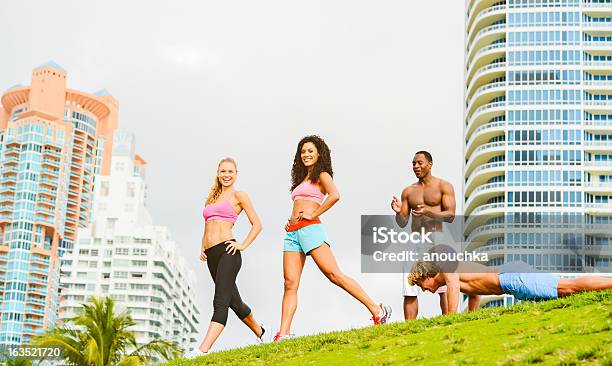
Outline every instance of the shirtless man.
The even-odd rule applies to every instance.
[[[459,292],[474,295],[494,295],[509,294],[520,300],[542,300],[568,296],[580,292],[605,290],[612,288],[612,277],[587,276],[575,278],[564,278],[546,273],[499,273],[493,269],[476,263],[459,263],[459,273],[442,273],[435,263],[418,261],[414,266],[407,282],[413,285],[418,285],[421,289],[434,292],[441,286],[447,286],[448,313],[456,313],[459,302]]]
[[[418,232],[423,229],[427,232],[443,232],[443,222],[453,222],[455,215],[456,203],[452,184],[444,180],[431,175],[431,170],[433,163],[433,159],[430,153],[426,151],[418,151],[414,156],[412,163],[413,171],[418,181],[404,189],[401,196],[401,201],[394,196],[391,203],[391,207],[396,214],[396,223],[403,228],[408,224],[409,216],[412,215],[411,231]],[[404,277],[404,319],[415,319],[418,313],[418,300],[417,296],[419,292],[418,286],[408,286]],[[446,287],[440,287],[437,291],[440,296],[440,306],[443,314],[447,313]],[[469,300],[469,310],[475,310],[479,304],[479,297],[471,296]]]

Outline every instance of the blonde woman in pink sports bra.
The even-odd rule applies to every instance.
[[[342,272],[338,266],[331,250],[325,229],[319,217],[331,208],[339,199],[339,193],[333,182],[333,174],[330,151],[324,140],[317,136],[306,136],[298,144],[293,163],[291,197],[294,202],[292,213],[285,228],[287,232],[284,241],[283,265],[284,279],[284,293],[282,303],[282,313],[280,329],[273,338],[275,342],[294,337],[290,332],[291,323],[297,307],[297,290],[307,254],[311,256],[319,268],[330,281],[343,289],[363,304],[370,311],[374,324],[382,324],[387,322],[391,314],[390,306],[375,303],[356,281]]]
[[[208,352],[224,328],[227,320],[229,307],[253,332],[261,342],[265,330],[255,319],[250,308],[242,301],[235,282],[242,263],[241,252],[249,247],[261,231],[262,227],[260,220],[246,192],[236,191],[234,186],[237,176],[237,169],[236,162],[230,158],[223,158],[218,165],[217,176],[209,194],[203,212],[203,216],[205,220],[204,233],[202,238],[200,259],[207,262],[210,273],[215,284],[215,289],[213,302],[214,312],[206,335],[198,350],[194,351],[190,356],[194,357]],[[239,243],[234,239],[232,228],[238,216],[243,211],[245,212],[252,226],[243,242]]]

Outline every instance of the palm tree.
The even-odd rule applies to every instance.
[[[84,304],[75,317],[69,319],[64,326],[58,327],[35,339],[33,344],[41,346],[58,346],[63,348],[63,357],[67,365],[90,366],[131,366],[148,365],[156,355],[167,361],[182,355],[182,349],[174,343],[164,340],[158,339],[141,346],[137,346],[134,333],[127,329],[136,324],[127,312],[114,314],[114,300],[109,297],[101,298],[91,297],[89,304]]]
[[[3,352],[1,352],[2,358],[0,358],[5,364],[7,366],[32,366],[32,360],[20,358],[11,358],[7,353]]]

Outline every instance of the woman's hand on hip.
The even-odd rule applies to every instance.
[[[205,254],[205,250],[203,247],[201,250],[200,256],[200,260],[204,262],[207,260],[207,255]]]
[[[231,255],[233,255],[238,251],[242,252],[247,247],[243,244],[239,244],[235,241],[228,241],[225,243],[229,243],[225,251]]]

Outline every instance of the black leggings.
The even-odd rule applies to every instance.
[[[241,298],[235,282],[242,263],[241,252],[237,251],[232,255],[226,252],[227,245],[233,240],[223,242],[209,248],[205,252],[207,259],[208,267],[215,284],[215,288],[213,304],[214,310],[212,321],[225,325],[228,317],[228,308],[232,309],[239,319],[244,319],[251,313],[251,309],[243,302]]]

